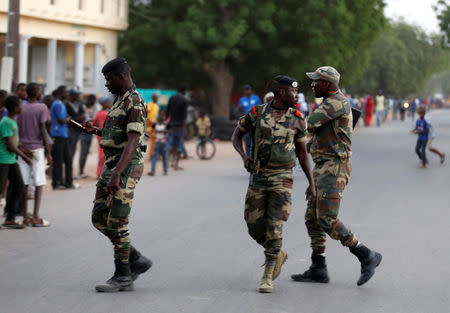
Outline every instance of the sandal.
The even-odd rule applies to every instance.
[[[26,227],[22,224],[20,224],[14,221],[5,221],[2,226],[6,228],[17,229],[22,229]]]
[[[50,226],[50,222],[44,219],[40,218],[34,219],[33,217],[32,222],[32,226],[35,227],[46,227]]]

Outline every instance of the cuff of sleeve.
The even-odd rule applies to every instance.
[[[306,142],[307,141],[307,137],[305,136],[303,136],[303,137],[295,139],[295,142],[299,143]]]
[[[134,122],[132,123],[128,123],[127,126],[126,132],[128,133],[133,131],[139,133],[141,135],[145,134],[144,133],[144,125],[143,127],[142,123]]]
[[[237,126],[240,131],[244,133],[247,133],[249,131],[247,129],[240,125]]]

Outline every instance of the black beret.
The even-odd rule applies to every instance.
[[[103,66],[102,71],[103,74],[110,72],[121,73],[130,72],[130,68],[125,58],[118,57],[108,62]]]
[[[282,75],[277,75],[277,76],[273,78],[273,89],[275,89],[281,87],[292,87],[296,88],[298,87],[298,83],[296,79],[288,76]]]

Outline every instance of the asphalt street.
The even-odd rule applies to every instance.
[[[154,267],[135,282],[135,291],[115,294],[97,294],[93,287],[109,278],[113,272],[112,245],[90,223],[94,187],[64,192],[53,192],[45,194],[42,213],[53,222],[50,228],[17,230],[0,230],[0,313],[99,313],[103,312],[210,313],[357,312],[381,312],[436,313],[450,311],[450,254],[448,249],[450,233],[450,163],[440,167],[438,157],[429,153],[430,166],[423,170],[414,151],[416,137],[408,133],[413,124],[410,118],[406,122],[394,121],[379,128],[361,129],[355,133],[353,144],[353,173],[341,206],[340,218],[367,246],[383,253],[383,261],[372,280],[362,287],[355,286],[360,270],[359,261],[337,242],[328,238],[327,259],[331,280],[329,284],[304,284],[291,281],[289,275],[304,271],[309,266],[310,248],[303,218],[305,209],[304,194],[306,182],[300,168],[296,166],[292,214],[284,227],[284,246],[290,256],[275,284],[274,294],[258,294],[257,289],[263,270],[263,249],[248,236],[243,217],[244,198],[249,178],[237,156],[196,163],[182,171],[168,176],[144,177],[137,187],[130,225],[133,244],[154,261]],[[450,111],[433,111],[430,116],[437,131],[435,146],[450,153]]]

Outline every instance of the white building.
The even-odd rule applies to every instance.
[[[118,32],[127,28],[128,6],[128,0],[20,0],[20,21],[19,72],[18,81],[27,83],[31,81],[46,84],[46,93],[49,93],[60,85],[74,86],[87,93],[105,93],[104,80],[101,74],[101,67],[108,60],[117,57]],[[8,0],[0,0],[0,58],[4,55],[7,25]]]

